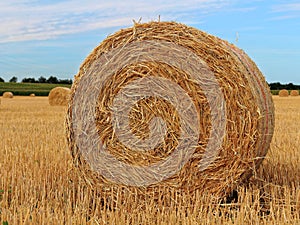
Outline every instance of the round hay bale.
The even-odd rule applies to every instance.
[[[66,126],[68,143],[75,164],[88,184],[97,189],[104,190],[116,187],[123,187],[134,193],[141,189],[151,196],[165,187],[189,193],[196,191],[200,193],[208,193],[218,197],[224,197],[239,184],[249,178],[262,161],[268,150],[272,138],[274,126],[274,108],[269,88],[262,74],[254,63],[242,50],[223,40],[191,27],[173,22],[151,22],[143,24],[136,24],[131,28],[123,29],[105,39],[99,46],[95,48],[82,64],[72,86]]]
[[[33,97],[35,97],[35,95],[36,94],[32,93],[28,96]]]
[[[299,96],[299,91],[297,90],[293,90],[290,92],[290,96]]]
[[[50,91],[48,96],[49,104],[52,106],[67,106],[70,96],[70,92],[71,92],[69,88],[63,87],[55,87]]]
[[[288,90],[284,89],[283,89],[281,90],[280,90],[278,95],[280,96],[278,97],[288,97],[289,95],[289,94]]]
[[[11,92],[4,92],[3,94],[3,98],[13,98],[13,93]]]

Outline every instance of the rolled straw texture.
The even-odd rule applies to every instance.
[[[299,91],[297,90],[292,90],[290,93],[291,96],[299,96]]]
[[[13,93],[11,92],[4,92],[3,94],[3,98],[13,98]]]
[[[299,213],[300,211],[300,189],[298,189],[297,197],[296,204],[296,209]]]
[[[274,108],[269,88],[262,74],[254,63],[241,49],[223,40],[191,27],[173,22],[152,22],[141,24],[136,24],[131,28],[123,29],[108,37],[90,53],[81,66],[71,89],[71,98],[68,110],[67,123],[67,135],[69,147],[76,166],[87,183],[96,188],[104,189],[117,186],[134,192],[142,187],[145,192],[153,193],[161,187],[168,187],[188,193],[196,191],[222,197],[230,192],[239,184],[247,180],[261,163],[267,152],[272,138],[274,126]],[[157,134],[161,134],[159,127],[152,123],[154,117],[160,117],[165,123],[166,132],[162,141],[151,149],[143,150],[143,146],[132,148],[120,139],[113,125],[114,119],[112,111],[114,104],[122,108],[131,105],[128,115],[130,137],[145,141]],[[92,156],[84,154],[89,148],[86,144],[80,147],[76,140],[82,137],[88,139],[94,137],[98,138],[94,145],[100,143],[114,160],[130,166],[122,167],[108,161],[102,161],[95,150]],[[182,141],[181,137],[184,121],[191,121],[199,131],[196,141],[188,136]],[[183,152],[176,152],[176,148],[183,141],[193,143],[193,150],[182,166],[179,161],[169,159],[185,157]],[[133,91],[145,91],[137,87],[143,78],[145,82],[149,77],[149,88],[145,85],[140,87],[157,94],[137,99],[134,105],[128,99],[139,94]],[[151,168],[158,180],[148,185],[135,185],[129,181],[134,178],[141,184],[141,180],[150,178],[143,173],[144,168]],[[196,113],[195,118],[188,114],[191,108],[187,107],[186,113],[181,114],[175,104],[186,105],[186,98],[190,98]],[[177,98],[168,98],[158,94],[166,89],[166,95],[178,89]],[[90,121],[95,121],[95,125],[89,133],[77,132],[91,125]],[[162,177],[165,172],[173,170],[172,163],[178,163],[179,170]],[[114,175],[109,175],[118,170],[125,178],[119,177],[116,182]],[[151,79],[157,79],[157,83],[152,87]],[[78,118],[76,113],[81,113],[82,117]],[[207,154],[209,148],[213,153]],[[92,97],[96,91],[98,96]],[[166,167],[154,166],[150,165],[162,165]],[[165,159],[164,164],[158,164]],[[173,61],[180,61],[176,65]],[[224,129],[224,133],[217,129]],[[102,168],[100,173],[97,167]],[[174,84],[179,89],[173,88]],[[120,125],[124,122],[121,118]],[[95,163],[92,167],[91,160]],[[168,84],[173,86],[169,89]],[[108,72],[111,76],[107,77]]]
[[[288,90],[284,89],[283,89],[279,91],[279,97],[288,97],[289,95],[289,94]]]
[[[50,105],[53,106],[67,106],[69,101],[70,97],[71,90],[69,88],[63,87],[55,87],[49,92],[48,99]]]

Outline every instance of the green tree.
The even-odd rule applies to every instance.
[[[24,78],[23,80],[22,78],[22,83],[36,83],[36,82],[35,78]]]
[[[59,84],[72,84],[72,79],[59,79]]]
[[[16,83],[18,79],[18,78],[14,76],[8,81],[11,82]]]
[[[44,77],[42,76],[38,78],[38,83],[46,83],[47,81],[48,80]]]
[[[57,78],[57,77],[50,76],[47,80],[47,83],[57,84],[59,82]]]
[[[0,82],[5,82],[3,78],[0,77]]]

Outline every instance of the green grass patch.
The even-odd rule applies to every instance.
[[[49,93],[52,88],[60,86],[61,87],[66,87],[70,88],[71,86],[72,85],[64,84],[59,84],[39,83],[14,83],[4,82],[0,82],[0,96],[2,96],[4,92],[9,91],[13,93],[15,95],[27,96],[33,93],[37,96],[48,96]]]
[[[279,90],[271,90],[272,95],[278,95],[279,94]]]
[[[33,93],[37,96],[47,96],[52,88],[60,86],[61,87],[66,87],[70,88],[72,86],[68,84],[59,84],[39,83],[14,83],[4,82],[0,82],[0,96],[2,96],[3,92],[9,91],[13,93],[15,95],[28,96],[32,93]],[[272,95],[278,95],[279,91],[280,90],[271,90]]]

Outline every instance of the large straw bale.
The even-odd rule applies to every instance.
[[[131,28],[123,29],[105,39],[83,62],[72,86],[67,122],[68,142],[75,164],[88,184],[100,190],[108,190],[115,187],[123,187],[134,194],[139,189],[151,195],[166,187],[188,193],[197,191],[221,197],[229,193],[239,184],[247,180],[261,163],[267,152],[272,138],[274,126],[274,110],[271,94],[264,77],[255,64],[242,50],[223,40],[191,27],[173,22],[151,22],[142,24],[136,24]],[[176,150],[181,143],[190,144],[193,150],[190,154]],[[194,141],[193,134],[182,137],[187,125],[192,131],[196,127],[199,131]],[[128,116],[128,132],[118,134],[117,129],[125,123]],[[165,131],[158,145],[151,143],[152,138],[160,134]],[[118,112],[125,113],[124,118],[119,120],[114,117]],[[164,127],[157,125],[160,120],[164,121]],[[179,110],[179,106],[186,109],[183,113]],[[144,93],[145,97],[139,98],[139,93]],[[121,139],[122,134],[129,138]],[[132,143],[134,139],[140,144]],[[177,98],[171,97],[174,92]],[[124,108],[131,106],[130,111]],[[134,105],[130,98],[135,99]],[[188,104],[188,98],[193,103]],[[192,114],[193,108],[197,114]],[[153,95],[146,94],[153,91]],[[149,149],[143,147],[153,146]]]

